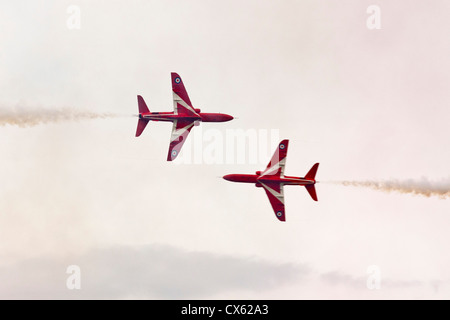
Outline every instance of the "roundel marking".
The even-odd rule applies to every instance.
[[[279,148],[282,149],[286,148],[285,147],[285,145],[284,144],[280,144]]]
[[[175,78],[175,83],[179,84],[181,81],[182,80],[178,77]]]
[[[173,155],[171,156],[176,156],[177,155],[177,151],[175,150],[173,150],[171,154]]]
[[[283,216],[282,215],[282,212],[280,211],[279,211],[275,214],[279,217]]]

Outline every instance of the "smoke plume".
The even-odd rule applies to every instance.
[[[370,180],[360,181],[339,181],[339,183],[345,186],[365,187],[386,192],[395,192],[418,195],[427,197],[436,196],[442,199],[450,198],[450,176],[449,178],[436,181],[430,181],[425,178],[418,180],[414,180],[410,179],[406,180],[392,180],[374,181]]]
[[[102,118],[101,119],[116,117],[118,115],[107,113],[100,113],[89,111],[85,111],[74,108],[33,108],[16,106],[18,107],[10,107],[0,106],[0,126],[10,125],[14,125],[22,128],[35,126],[40,124],[53,123],[58,123],[66,121],[77,121]]]

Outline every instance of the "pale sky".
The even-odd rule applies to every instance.
[[[26,128],[7,125],[0,127],[0,299],[17,298],[286,299],[450,299],[450,199],[381,192],[325,183],[333,180],[400,179],[449,180],[450,82],[449,1],[277,1],[30,1],[12,2],[0,0],[0,109],[77,108],[94,112],[120,114],[117,118],[45,124]],[[200,164],[171,163],[166,161],[171,125],[166,123],[150,123],[141,137],[135,138],[138,93],[144,97],[151,111],[172,111],[170,72],[177,72],[182,77],[193,105],[205,112],[224,112],[238,118],[228,123],[204,123],[189,136],[192,141],[213,128],[225,136],[226,130],[278,131],[280,139],[290,139],[286,175],[303,176],[315,162],[320,162],[317,178],[318,203],[311,200],[303,187],[285,186],[287,223],[278,222],[262,189],[249,185],[232,183],[219,178],[229,173],[253,173],[264,168],[273,150],[268,145],[267,158],[260,163]],[[77,264],[81,270],[81,290],[66,289],[66,267]],[[369,30],[366,25],[368,5],[378,5],[381,10],[381,29]],[[376,265],[381,273],[381,289],[367,289],[368,267]],[[69,5],[80,7],[80,29],[68,29]]]

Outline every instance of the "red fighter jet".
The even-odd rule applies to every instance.
[[[136,133],[136,137],[141,135],[149,121],[168,121],[173,122],[172,132],[168,154],[167,161],[172,161],[177,157],[190,131],[194,125],[199,125],[199,122],[225,122],[234,119],[230,115],[218,113],[201,113],[201,110],[193,107],[181,78],[177,73],[171,73],[173,96],[173,102],[174,112],[150,112],[143,98],[139,95],[137,96],[138,100],[139,116],[138,124]]]
[[[230,174],[223,177],[226,180],[234,182],[251,183],[255,183],[256,187],[261,187],[265,190],[277,218],[281,221],[285,221],[285,208],[283,186],[286,185],[297,185],[304,186],[314,201],[318,201],[315,186],[315,177],[319,164],[319,163],[314,164],[305,177],[299,177],[285,176],[284,172],[289,140],[282,140],[279,145],[266,169],[262,172],[257,170],[255,175],[249,174]]]

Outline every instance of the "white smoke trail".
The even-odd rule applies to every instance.
[[[100,113],[89,111],[85,111],[74,108],[52,108],[20,107],[22,106],[10,107],[0,106],[0,126],[10,125],[14,125],[22,128],[35,126],[40,124],[53,123],[57,123],[67,121],[76,121],[92,119],[102,119],[116,117],[119,115],[108,113]]]
[[[414,180],[410,179],[406,180],[388,180],[376,181],[372,180],[358,181],[336,181],[333,183],[338,183],[346,186],[361,187],[365,187],[386,192],[397,192],[401,193],[419,195],[427,197],[436,196],[442,199],[450,198],[450,176],[449,178],[436,181],[430,181],[425,178],[418,180]]]

